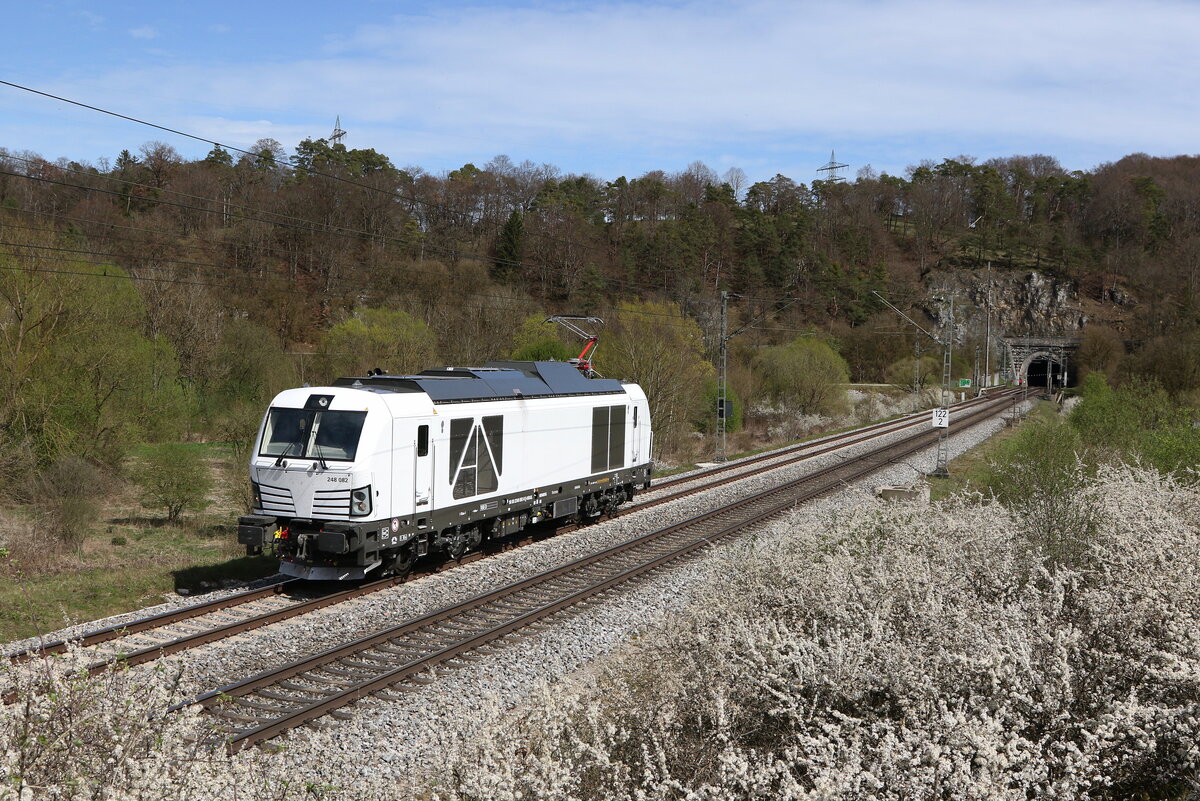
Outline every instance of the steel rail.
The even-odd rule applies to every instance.
[[[828,438],[753,457],[730,466],[656,485],[657,488],[700,480],[718,471],[730,470],[772,459],[777,459],[795,451],[804,451],[797,455],[710,481],[697,489],[706,490],[788,466],[893,433],[921,424],[921,419],[906,418],[901,421],[890,421],[845,433],[842,439],[835,440]],[[646,500],[622,512],[638,510],[669,502],[691,493],[685,491],[662,497]],[[981,403],[993,402],[1007,396],[999,394]],[[977,398],[963,403],[973,407],[981,404]],[[824,446],[810,450],[815,445]],[[959,407],[960,412],[967,410]]]
[[[90,663],[84,671],[88,675],[96,675],[115,665],[130,666],[141,664],[303,614],[384,589],[402,581],[401,577],[390,577],[341,591],[327,594],[280,609],[232,622],[160,643]],[[20,696],[15,690],[2,695],[4,705],[10,705],[20,700]],[[228,604],[217,609],[229,608]]]
[[[897,460],[929,447],[936,435],[925,430],[853,462],[831,466],[612,547],[535,576],[279,668],[263,672],[172,707],[176,709],[198,703],[208,708],[230,703],[244,710],[275,711],[277,717],[224,738],[230,753],[273,736],[449,660],[676,559],[789,509],[798,503],[869,474]],[[695,541],[651,557],[642,563],[519,614],[483,631],[477,631],[373,677],[325,694],[316,689],[302,690],[308,695],[323,693],[324,697],[289,711],[260,701],[240,703],[236,699],[311,671],[324,669],[350,676],[364,668],[381,667],[376,659],[337,669],[338,661],[467,614],[478,613],[490,602],[513,598],[521,593],[587,569],[701,524],[747,510],[752,513],[725,523],[715,532],[698,532]],[[995,415],[1005,404],[1005,397],[982,406],[955,427],[967,428]],[[276,693],[267,698],[290,702],[305,700]],[[422,645],[400,645],[398,652],[420,650]],[[240,720],[259,720],[261,716],[231,713]],[[802,485],[816,483],[807,492],[795,493]],[[767,502],[767,508],[754,511],[754,506]]]
[[[298,579],[288,579],[266,587],[247,591],[147,617],[116,624],[86,632],[77,637],[51,641],[5,655],[14,664],[51,654],[64,653],[71,645],[86,647],[144,631],[161,627],[232,607],[241,605],[282,593]]]
[[[735,470],[748,465],[821,446],[830,446],[809,455],[813,456],[870,439],[870,438],[917,425],[928,418],[929,409],[896,418],[794,444],[713,467],[684,476],[666,478],[653,484],[655,490],[699,480],[707,476]],[[974,406],[1011,395],[1015,390],[1005,389],[986,396],[968,399],[953,405],[950,409],[961,411]]]

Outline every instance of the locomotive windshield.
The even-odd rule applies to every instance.
[[[305,458],[345,461],[354,461],[366,415],[366,411],[322,411],[303,409],[272,407],[268,413],[260,455],[265,456]]]

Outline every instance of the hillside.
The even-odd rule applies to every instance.
[[[965,157],[915,165],[902,178],[862,169],[853,183],[801,182],[781,175],[751,185],[737,168],[720,175],[699,162],[680,172],[608,180],[500,157],[438,175],[396,164],[377,151],[305,139],[290,154],[279,142],[264,139],[242,155],[215,146],[205,159],[187,162],[166,142],[150,142],[95,165],[0,150],[0,316],[4,321],[0,369],[0,430],[14,479],[68,456],[116,466],[135,442],[193,436],[237,441],[249,435],[267,398],[280,387],[378,367],[402,373],[439,363],[474,363],[514,354],[567,357],[576,346],[539,321],[552,313],[591,314],[606,320],[596,364],[601,371],[651,384],[689,388],[657,412],[672,423],[660,445],[678,448],[690,431],[706,426],[720,329],[720,294],[730,291],[731,384],[750,425],[757,409],[800,394],[779,385],[780,345],[812,332],[844,361],[848,380],[891,382],[914,352],[913,332],[878,302],[876,291],[929,322],[946,323],[946,301],[956,298],[958,357],[965,366],[983,341],[983,317],[991,310],[996,334],[1085,334],[1082,368],[1156,379],[1183,396],[1200,386],[1197,332],[1197,283],[1200,276],[1200,160],[1133,155],[1087,172],[1067,172],[1049,156],[1017,156],[980,163]]]

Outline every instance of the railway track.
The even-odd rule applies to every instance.
[[[36,658],[65,652],[73,645],[80,647],[93,646],[211,614],[234,607],[251,605],[261,600],[281,595],[296,584],[296,580],[290,579],[275,584],[143,618],[120,623],[87,632],[76,638],[69,638],[40,643],[36,646],[6,654],[10,661],[16,664]]]
[[[393,576],[333,592],[313,592],[308,583],[296,579],[89,632],[73,640],[59,640],[7,655],[15,663],[66,651],[69,646],[94,647],[109,643],[86,668],[90,675],[98,674],[115,664],[138,665],[392,587],[406,578]],[[922,424],[927,416],[919,413],[790,446],[658,483],[656,491],[678,486],[687,487],[620,509],[617,514],[625,514],[659,505],[783,467]],[[500,541],[492,548],[467,555],[458,564],[466,564],[507,549],[531,542],[550,534],[532,531],[514,540]],[[1012,392],[1001,392],[989,397],[968,400],[955,406],[958,413],[1015,396]],[[428,575],[445,568],[446,563],[424,567],[417,575]],[[10,692],[1,696],[7,705],[17,700],[17,694]],[[577,524],[557,528],[561,534],[577,529]]]
[[[118,640],[118,646],[100,654],[85,668],[86,675],[96,675],[117,664],[128,666],[141,664],[381,590],[401,582],[402,577],[389,577],[378,581],[308,598],[284,598],[283,587],[293,585],[291,580],[265,588],[238,594],[206,603],[90,632],[79,640],[82,647]],[[10,654],[9,659],[15,663],[66,651],[72,645],[70,640],[48,643],[40,647]],[[15,703],[20,697],[11,690],[1,696],[5,705]],[[283,599],[266,610],[261,609],[264,599]],[[222,611],[232,612],[230,616],[221,616]],[[134,640],[140,633],[141,641]],[[127,625],[136,631],[126,630]]]
[[[221,687],[173,708],[199,704],[209,711],[214,725],[214,742],[223,742],[232,753],[329,714],[345,716],[344,708],[365,696],[419,687],[430,668],[465,666],[531,627],[543,625],[574,607],[642,578],[793,508],[796,504],[825,493],[929,447],[936,441],[937,433],[923,430],[851,462],[833,465],[524,580],[300,660]],[[987,419],[1010,405],[1007,397],[976,405],[959,424],[962,429]]]
[[[928,422],[930,410],[924,410],[895,418],[816,438],[733,461],[690,474],[668,478],[655,482],[654,489],[661,489],[697,480],[797,453],[806,452],[806,456],[820,455],[842,447]],[[997,399],[1020,397],[1021,389],[1002,389],[981,397],[967,399],[951,406],[952,411],[957,413]]]
[[[926,411],[789,446],[688,475],[656,482],[653,489],[660,490],[697,481],[706,481],[699,490],[705,490],[790,465],[853,445],[927,423],[929,415]],[[1020,390],[1005,390],[985,397],[970,399],[951,407],[958,414],[981,405],[1003,399],[1014,399],[1020,396]],[[680,493],[643,501],[630,508],[630,510],[644,508],[677,499],[686,493]]]

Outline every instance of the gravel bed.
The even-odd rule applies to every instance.
[[[319,729],[296,729],[278,740],[286,759],[309,781],[318,781],[380,797],[419,797],[419,789],[430,781],[436,782],[445,765],[445,755],[465,745],[475,733],[553,681],[624,645],[631,636],[686,604],[690,589],[706,570],[706,560],[694,560],[645,583],[632,592],[612,593],[600,601],[559,617],[553,625],[509,643],[506,647],[469,665],[430,675],[434,683],[412,692],[389,692],[393,700],[367,698],[353,706],[354,720],[333,723]]]
[[[771,458],[749,463],[753,459],[760,459],[766,452],[755,454],[726,462],[721,466],[733,468],[729,473],[737,473],[736,468],[744,464],[747,470],[757,469],[773,465],[783,461],[801,456],[807,451],[825,446],[835,435],[826,435],[803,443],[803,447],[798,447],[794,444],[780,449],[778,453]],[[667,487],[653,487],[649,490],[641,492],[637,495],[636,501],[653,500],[665,494],[670,494],[685,489],[689,489],[702,483],[708,477],[708,473],[715,465],[707,462],[705,465],[695,470],[669,476],[665,480],[676,482]],[[851,449],[856,443],[851,443],[842,447]],[[915,428],[901,429],[911,433]],[[723,472],[722,477],[730,474]],[[810,462],[805,462],[806,469]]]
[[[551,538],[333,606],[160,660],[173,672],[179,671],[182,693],[197,695],[277,665],[299,659],[383,629],[410,618],[458,603],[463,599],[504,586],[727,503],[735,499],[838,462],[849,460],[873,446],[862,443],[763,475],[746,478],[705,493],[607,520],[559,537]],[[914,481],[916,465],[904,480],[878,479],[873,483],[901,483]],[[911,432],[896,432],[884,438],[888,442],[905,437]]]
[[[806,449],[822,447],[835,437],[852,432],[844,431],[834,434],[819,435],[803,443],[803,447],[797,448],[798,443],[781,447],[776,458],[768,459],[746,466],[755,468],[772,464],[777,461],[801,455]],[[689,486],[693,483],[685,480],[689,478],[701,479],[716,463],[705,463],[695,469],[666,476],[662,480],[679,481],[668,489],[672,492]],[[897,423],[911,416],[917,425],[927,424],[929,409],[924,409],[914,415],[912,412],[904,412],[886,422]],[[722,466],[736,467],[753,459],[758,458],[768,452],[764,452],[726,461]],[[652,487],[651,490],[639,494],[638,498],[644,500],[655,499],[659,494],[669,491]],[[917,430],[915,426],[904,430],[910,431]]]
[[[213,600],[282,581],[287,578],[280,573],[251,582],[231,584],[226,587],[200,595],[178,595],[171,593],[164,594],[163,603],[96,620],[71,625],[39,636],[13,641],[0,645],[0,651],[7,653],[29,649],[43,643],[76,638],[95,630]],[[699,467],[693,470],[666,477],[672,480],[692,476],[701,477],[711,467]],[[652,499],[667,491],[653,489],[639,494],[638,499]],[[805,447],[817,447],[832,435],[815,438],[807,443]],[[731,460],[725,464],[735,466],[761,454]],[[779,455],[780,459],[796,455],[796,451]],[[685,484],[672,487],[672,492],[682,488]],[[813,463],[805,463],[805,470]],[[770,464],[768,460],[760,464]]]
[[[448,754],[532,697],[619,648],[643,631],[687,605],[691,589],[711,570],[712,560],[698,558],[658,576],[631,592],[611,593],[605,600],[561,617],[559,622],[462,668],[439,671],[424,689],[389,693],[389,698],[367,698],[353,706],[353,720],[323,723],[322,727],[295,730],[274,741],[284,749],[278,755],[307,780],[332,784],[369,797],[404,797],[438,781]],[[932,470],[936,461],[936,446],[845,489],[805,505],[805,513],[816,513],[866,502],[875,502],[874,489],[877,485],[913,483],[917,470]],[[1004,426],[1003,420],[992,420],[950,438],[951,458],[978,445]],[[584,530],[590,540],[624,538],[596,531],[639,518],[638,532],[648,529],[653,512],[687,503],[696,511],[700,504],[688,499]],[[713,491],[720,499],[706,499],[705,506],[715,505],[748,491],[748,480]],[[511,554],[514,559],[534,556],[525,548]],[[541,553],[527,561],[542,564],[549,554]],[[567,538],[542,544],[566,547]],[[812,462],[840,457],[834,453]]]
[[[772,450],[788,452],[777,455],[780,459],[797,455],[803,449],[819,447],[835,437],[850,431],[840,431],[836,433],[817,435],[803,442],[803,448],[799,450],[792,450],[802,443],[795,442]],[[682,480],[694,477],[698,479],[719,464],[714,462],[705,462],[700,464],[694,469],[663,476],[662,481],[681,481],[685,486],[687,482]],[[769,450],[729,460],[719,465],[725,467],[735,467],[770,452]],[[769,464],[772,460],[767,459],[762,462],[755,463],[755,467],[764,464]],[[897,422],[908,413],[906,413],[888,422]],[[638,496],[649,495],[656,491],[653,487],[649,492]],[[681,485],[674,485],[671,490],[679,489]],[[862,428],[875,422],[863,424]]]
[[[180,595],[165,592],[162,603],[99,619],[71,625],[37,636],[5,643],[0,648],[0,652],[8,653],[26,650],[44,643],[77,638],[95,630],[203,603],[283,581],[288,577],[280,573],[251,582],[232,583],[225,587],[199,595]],[[707,467],[699,467],[694,470],[670,476],[671,479],[689,475],[700,475],[706,472]],[[656,489],[640,494],[639,498],[655,497]],[[731,461],[727,463],[734,466],[752,457],[745,457]]]

